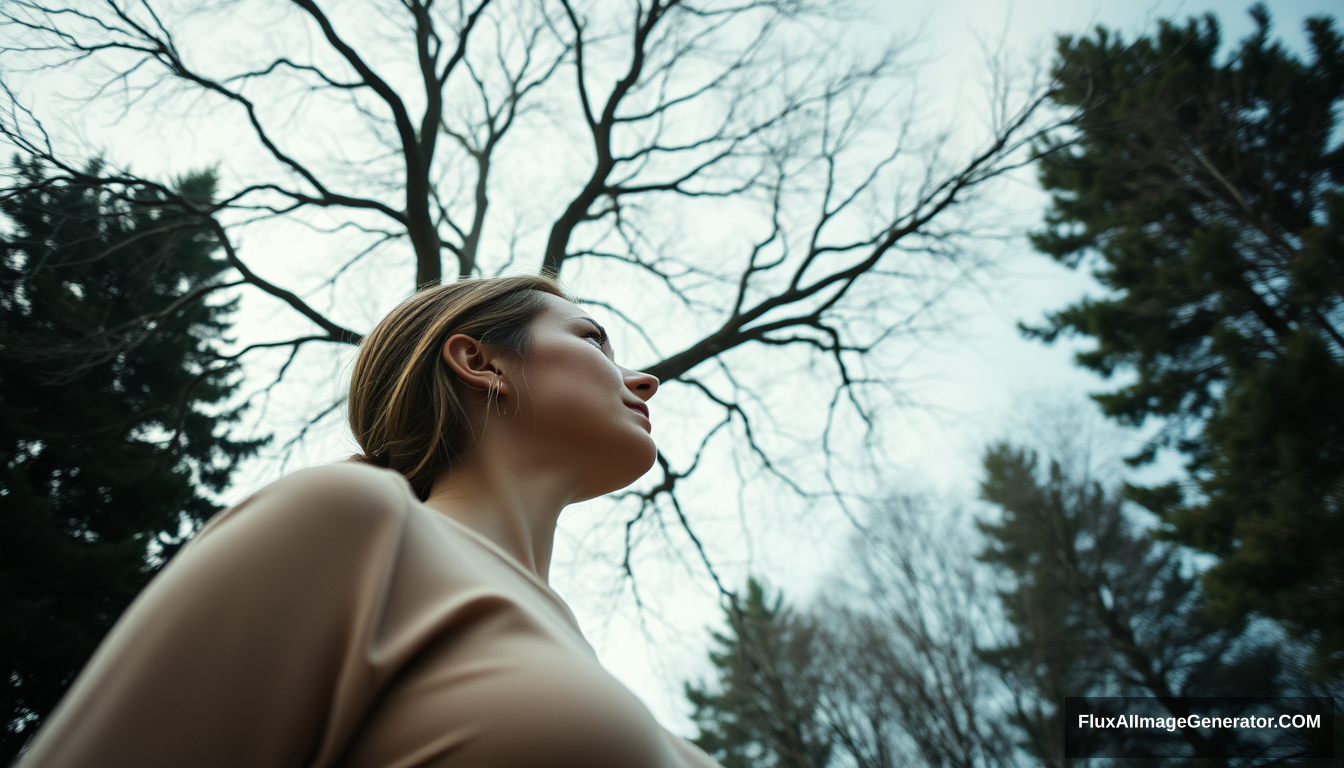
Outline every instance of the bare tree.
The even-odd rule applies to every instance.
[[[712,574],[711,560],[677,494],[718,441],[738,447],[742,477],[762,473],[806,498],[841,497],[831,449],[815,471],[788,465],[789,442],[835,448],[840,424],[868,430],[893,381],[880,349],[919,330],[932,308],[976,266],[969,254],[965,203],[989,182],[1029,162],[1031,144],[1045,128],[1044,89],[1014,91],[1004,79],[975,122],[986,127],[978,138],[923,123],[899,46],[858,45],[831,4],[794,0],[639,0],[621,4],[572,0],[402,0],[381,5],[245,0],[10,0],[0,6],[0,133],[15,149],[51,167],[50,179],[132,198],[145,190],[199,217],[218,238],[238,277],[192,295],[193,302],[238,284],[284,309],[267,337],[244,337],[220,365],[243,361],[281,382],[302,350],[358,343],[365,324],[412,288],[457,277],[527,270],[562,276],[584,300],[616,317],[649,358],[643,368],[679,387],[686,434],[663,443],[656,476],[628,493],[625,572],[633,576],[630,549],[644,527],[680,527]],[[122,131],[191,137],[203,155],[220,163],[221,193],[211,204],[177,198],[164,174],[138,174],[115,162],[135,146],[112,141]],[[794,377],[816,405],[789,413],[803,435],[778,426],[785,413],[762,393],[764,380],[786,369],[821,364],[829,372]],[[773,350],[765,370],[740,352],[754,346]],[[264,242],[287,242],[311,257],[281,257]],[[340,410],[330,402],[314,406],[309,426]],[[101,150],[85,149],[80,136],[99,130]],[[105,151],[109,159],[94,171],[86,160]],[[22,192],[16,180],[0,196]]]
[[[823,633],[818,645],[830,651],[816,660],[820,668],[822,709],[836,743],[860,768],[889,768],[900,765],[924,765],[933,768],[983,768],[1015,765],[1016,755],[1005,704],[1012,699],[998,672],[982,659],[980,651],[996,643],[995,627],[1004,627],[986,571],[974,558],[970,521],[952,507],[925,495],[894,496],[876,508],[865,530],[853,539],[846,568],[823,593],[829,596],[815,607],[810,617]]]

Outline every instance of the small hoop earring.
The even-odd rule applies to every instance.
[[[501,416],[506,415],[500,399],[500,389],[501,383],[498,376],[493,376],[488,385],[487,390],[487,402],[493,400],[495,404],[495,408]]]

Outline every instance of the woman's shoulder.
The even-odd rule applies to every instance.
[[[326,531],[345,530],[358,531],[387,524],[404,516],[415,498],[404,477],[393,471],[351,461],[334,464],[312,467],[291,473],[272,482],[253,493],[241,502],[213,517],[200,534],[207,534],[220,527],[245,523],[249,526],[271,527],[312,531],[316,527]]]
[[[305,469],[276,480],[214,518],[163,568],[126,611],[36,741],[30,762],[33,766],[102,765],[309,765],[317,745],[340,743],[332,732],[358,721],[341,712],[359,712],[379,689],[377,671],[363,661],[385,617],[382,600],[395,572],[413,496],[399,475],[374,468],[346,464]]]
[[[301,498],[312,498],[326,503],[363,505],[372,502],[395,502],[399,505],[411,489],[403,476],[394,471],[355,461],[344,461],[338,463],[315,466],[290,473],[274,481],[253,494],[283,494]]]

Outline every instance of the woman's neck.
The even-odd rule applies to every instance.
[[[520,466],[514,462],[479,449],[471,459],[439,475],[432,487],[425,504],[474,530],[501,547],[525,567],[547,583],[557,521],[560,513],[571,497],[568,483],[541,468]]]

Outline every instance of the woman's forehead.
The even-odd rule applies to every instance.
[[[565,321],[573,319],[585,319],[590,321],[594,319],[579,306],[563,298],[550,294],[544,294],[545,306],[540,315],[551,321]]]

